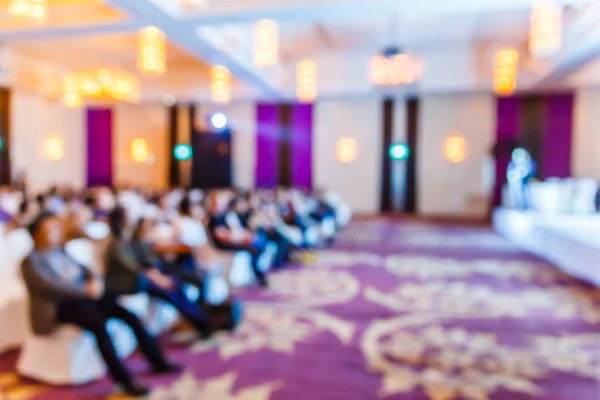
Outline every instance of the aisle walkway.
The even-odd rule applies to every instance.
[[[150,380],[160,388],[152,396],[153,400],[321,400],[428,399],[592,400],[600,398],[600,291],[565,275],[551,266],[519,251],[486,229],[449,227],[415,222],[402,224],[384,220],[373,220],[353,223],[333,249],[320,253],[315,262],[307,266],[284,270],[272,276],[272,287],[267,293],[253,289],[243,292],[247,303],[247,318],[235,335],[193,345],[169,344],[169,352],[175,360],[189,365],[188,372],[176,382],[166,378]],[[110,387],[106,381],[75,389],[53,389],[34,386],[39,399],[66,400],[101,400]],[[0,362],[1,371],[9,371],[14,360],[5,356]],[[12,385],[10,372],[0,375],[0,387]],[[136,357],[130,364],[139,372],[146,368]],[[21,392],[22,396],[9,399],[27,398],[33,392]]]

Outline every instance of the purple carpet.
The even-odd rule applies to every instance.
[[[331,400],[424,399],[590,400],[600,398],[600,291],[566,275],[550,265],[515,248],[487,229],[379,219],[354,222],[342,235],[337,244],[303,267],[289,268],[272,274],[271,290],[249,289],[240,294],[247,301],[246,319],[234,335],[219,336],[208,342],[176,344],[174,337],[165,340],[171,359],[187,365],[187,372],[179,377],[153,377],[145,373],[146,367],[137,354],[128,363],[146,382],[156,388],[151,400]],[[60,400],[104,399],[111,390],[110,382],[102,381],[76,389],[37,387],[34,398]],[[10,374],[16,355],[0,358],[0,371]]]

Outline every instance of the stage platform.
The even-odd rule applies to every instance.
[[[494,229],[515,244],[524,249],[555,264],[566,272],[600,286],[600,214],[573,215],[569,214],[546,214],[530,211],[522,211],[500,208],[494,212],[493,221]]]

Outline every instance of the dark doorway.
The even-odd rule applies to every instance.
[[[10,111],[10,91],[4,88],[0,88],[0,184],[11,184],[10,157],[10,123],[9,119]]]
[[[405,205],[404,210],[406,213],[413,214],[417,212],[417,165],[418,143],[419,98],[413,98],[406,101],[406,124],[407,144],[410,150],[410,154],[406,162],[406,182]]]
[[[211,131],[206,131],[194,132],[192,135],[192,146],[193,150],[192,167],[192,187],[204,189],[219,188],[223,188],[232,186],[232,170],[231,165],[232,143],[231,138],[233,133],[229,130],[215,132]]]

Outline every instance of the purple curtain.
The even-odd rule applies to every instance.
[[[113,182],[112,177],[112,109],[87,109],[87,186],[111,186]]]
[[[542,157],[540,169],[542,179],[553,177],[563,178],[571,176],[571,163],[572,129],[574,97],[572,93],[546,96],[545,100],[544,131],[542,143]]]
[[[313,109],[312,104],[298,104],[293,106],[292,111],[292,122],[290,139],[291,143],[291,182],[293,186],[302,188],[312,190],[312,114]]]
[[[279,108],[277,104],[258,104],[256,115],[257,120],[256,149],[256,154],[255,187],[267,188],[277,186],[278,182],[279,150],[279,136],[280,132],[279,121]]]
[[[516,97],[499,97],[497,101],[496,153],[496,166],[495,183],[493,200],[495,206],[501,205],[502,188],[506,182],[506,171],[510,161],[511,153],[506,147],[509,143],[517,138],[519,134],[520,111],[520,98]]]

